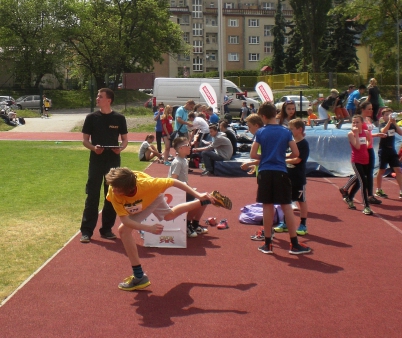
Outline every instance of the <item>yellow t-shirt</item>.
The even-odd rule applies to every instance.
[[[132,197],[128,196],[115,196],[112,190],[112,186],[109,186],[107,197],[107,200],[111,202],[118,216],[125,216],[138,213],[144,210],[163,192],[174,184],[174,180],[170,178],[154,178],[142,172],[137,171],[133,171],[137,178],[136,186],[137,190],[136,194]]]

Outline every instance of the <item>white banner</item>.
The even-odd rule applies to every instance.
[[[256,91],[263,103],[266,102],[273,102],[274,100],[273,94],[271,89],[269,85],[266,83],[262,81],[258,83],[257,83],[255,87],[255,89]]]
[[[204,99],[207,103],[210,106],[214,108],[214,111],[217,111],[218,104],[217,103],[217,96],[215,91],[211,85],[207,83],[202,83],[199,88],[199,90]]]
[[[170,221],[160,221],[152,214],[142,222],[150,225],[158,223],[164,226],[163,232],[159,235],[155,235],[148,232],[144,232],[144,246],[147,247],[179,248],[187,248],[187,214],[182,214],[175,219]],[[186,193],[182,190],[175,187],[170,187],[165,192],[165,198],[169,206],[172,207],[186,202]]]

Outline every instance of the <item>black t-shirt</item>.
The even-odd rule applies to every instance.
[[[335,101],[337,98],[338,97],[334,97],[330,95],[331,96],[329,96],[323,101],[321,105],[324,109],[328,110],[334,105]]]
[[[228,130],[225,132],[224,132],[226,136],[230,141],[232,145],[233,149],[233,151],[232,155],[233,157],[236,153],[237,147],[237,141],[236,137],[233,132],[232,132]]]
[[[299,156],[297,157],[301,159],[301,161],[292,168],[287,167],[289,177],[293,185],[305,185],[306,183],[306,163],[308,159],[309,155],[309,146],[308,141],[304,139],[296,143],[299,151]]]
[[[82,133],[90,135],[90,140],[93,145],[110,146],[119,146],[119,135],[123,135],[128,133],[126,120],[124,116],[120,114],[113,111],[109,114],[104,114],[99,111],[97,111],[87,115],[82,129]],[[109,149],[105,149],[105,150],[102,154],[112,153],[115,154],[114,152]]]
[[[385,138],[380,138],[379,148],[394,148],[395,146],[395,140],[396,126],[392,123],[389,128],[388,132],[387,133],[387,137]],[[383,122],[385,123],[381,123],[379,127],[380,130],[385,127],[387,123]]]
[[[379,103],[379,98],[380,92],[377,86],[376,86],[369,88],[368,93],[370,97],[370,98],[369,102],[375,105],[378,105]]]
[[[339,107],[343,108],[345,106],[343,105],[347,103],[348,96],[349,98],[349,93],[348,90],[345,91],[338,96],[339,100],[337,104],[337,107]]]

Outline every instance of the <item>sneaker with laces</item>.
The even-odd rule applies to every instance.
[[[375,195],[379,197],[386,198],[388,197],[388,195],[384,193],[385,192],[381,189],[377,189]]]
[[[146,288],[147,287],[151,284],[146,274],[144,274],[142,278],[139,279],[134,277],[135,276],[130,276],[124,279],[123,283],[119,283],[118,288],[122,290],[129,291],[137,290]]]
[[[187,226],[187,237],[188,237],[192,238],[197,237],[197,233],[191,225],[191,224]]]
[[[251,240],[257,241],[261,241],[265,240],[265,236],[264,229],[262,226],[254,235],[250,236]]]
[[[292,246],[294,245],[290,244],[290,248],[289,253],[292,254],[297,255],[301,254],[305,254],[311,252],[311,248],[299,242],[297,246]]]
[[[82,235],[80,239],[80,242],[83,243],[89,243],[91,239],[89,235]]]
[[[356,210],[356,208],[353,202],[354,201],[348,198],[344,199],[344,201],[348,204],[348,208],[352,210]]]
[[[339,187],[339,191],[341,194],[343,199],[348,198],[348,192],[343,189],[343,187],[341,187],[340,189]]]
[[[171,162],[167,161],[166,161],[163,163],[167,166],[171,166]]]
[[[205,227],[198,226],[195,230],[197,234],[204,234],[208,233],[208,229],[204,228]]]
[[[272,243],[268,245],[266,244],[265,244],[262,246],[258,247],[258,250],[265,254],[273,254],[273,250]]]
[[[285,223],[284,222],[280,222],[278,226],[274,228],[274,231],[280,233],[284,232],[288,232],[288,229]]]
[[[210,194],[215,198],[215,206],[222,207],[226,209],[231,210],[232,208],[232,202],[228,197],[223,195],[218,191],[214,191]]]
[[[221,230],[226,229],[230,228],[229,227],[228,224],[227,219],[222,219],[218,225],[217,224],[217,229]]]
[[[368,202],[371,204],[381,204],[382,202],[382,201],[378,199],[373,196],[372,196],[368,198]]]
[[[372,215],[373,213],[373,212],[369,207],[365,207],[362,212],[366,215]]]
[[[108,232],[102,234],[101,232],[101,237],[107,239],[116,239],[117,237],[112,231],[108,231]]]
[[[297,235],[303,236],[307,234],[308,234],[307,227],[306,225],[300,224],[297,230],[296,231]]]

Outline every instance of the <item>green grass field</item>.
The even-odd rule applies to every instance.
[[[0,186],[2,194],[2,201],[0,205],[0,235],[2,239],[0,243],[0,302],[14,291],[18,286],[59,249],[79,230],[81,218],[85,200],[85,185],[87,177],[89,151],[82,146],[81,142],[64,142],[0,141],[0,169],[3,174]],[[139,162],[138,155],[139,144],[131,143],[122,154],[122,165],[137,170],[144,170],[149,163],[145,162]]]

